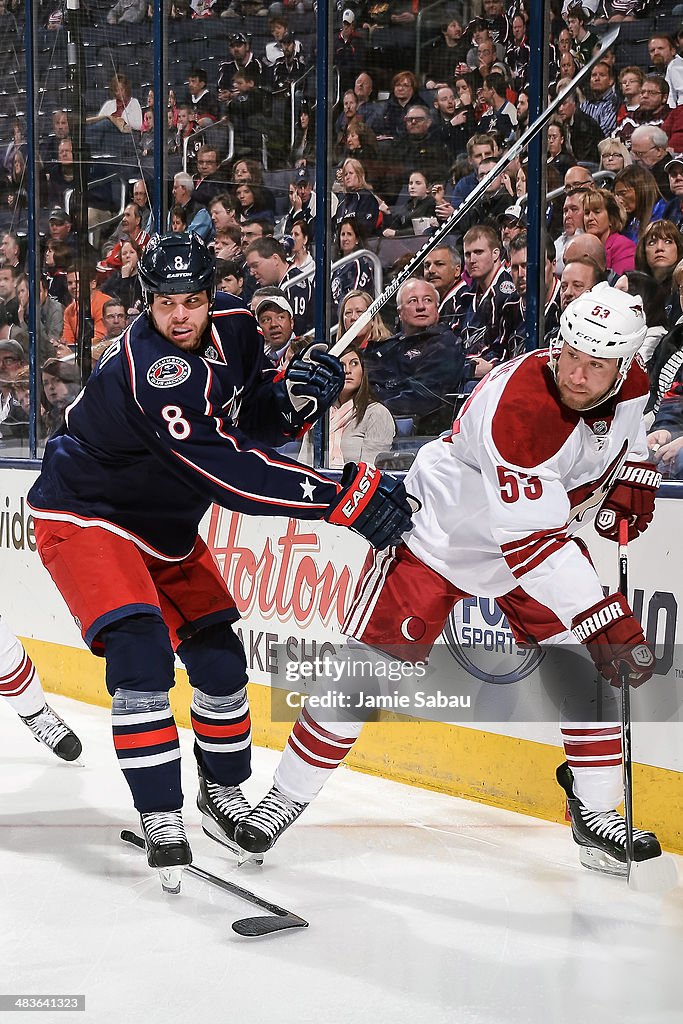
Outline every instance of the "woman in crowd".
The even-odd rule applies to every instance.
[[[264,168],[259,161],[248,158],[238,158],[233,165],[231,177],[232,183],[232,194],[234,195],[236,187],[241,184],[246,183],[259,188],[260,192],[260,198],[270,212],[269,219],[275,220],[276,203],[274,194],[264,183]]]
[[[563,178],[568,168],[575,165],[576,161],[568,146],[567,132],[564,123],[558,119],[550,119],[547,130],[547,165],[554,166]]]
[[[301,215],[294,219],[291,230],[291,236],[293,240],[293,246],[291,255],[293,265],[303,271],[314,267],[314,261],[310,251],[310,244],[312,236],[312,225]]]
[[[304,167],[315,162],[316,141],[315,136],[315,123],[307,101],[302,100],[294,136],[294,142],[290,154],[290,163],[296,167]]]
[[[119,298],[125,307],[129,316],[136,315],[142,308],[142,293],[138,275],[138,266],[142,253],[142,248],[138,243],[132,240],[125,240],[121,247],[121,267],[110,275],[102,289],[109,296]]]
[[[410,175],[407,186],[409,198],[406,203],[396,208],[388,218],[389,224],[382,232],[385,237],[409,236],[421,233],[414,230],[413,219],[430,218],[435,217],[436,205],[436,198],[430,191],[426,175],[422,171],[414,170]]]
[[[80,388],[79,379],[79,369],[74,361],[53,358],[46,360],[41,369],[43,396],[43,415],[42,420],[45,438],[49,436],[62,425],[66,407],[74,400]]]
[[[328,456],[327,465],[331,468],[341,468],[349,461],[362,461],[373,465],[380,452],[390,450],[395,434],[395,426],[393,418],[387,409],[373,397],[359,348],[354,343],[340,356],[345,372],[345,382],[343,390],[329,412]],[[313,465],[313,446],[309,431],[304,437],[298,460],[307,465]]]
[[[634,242],[621,233],[625,219],[613,194],[604,189],[591,190],[584,195],[584,225],[586,232],[594,235],[605,245],[606,264],[607,268],[621,274],[634,269],[634,263],[636,246]]]
[[[263,190],[260,186],[245,182],[237,185],[234,190],[235,206],[235,213],[237,220],[241,223],[255,219],[273,221],[273,211]]]
[[[341,175],[343,190],[340,196],[336,212],[336,221],[337,229],[344,218],[354,216],[367,235],[375,234],[382,223],[382,213],[389,210],[373,192],[366,180],[364,167],[359,161],[349,157],[344,162],[341,169]]]
[[[635,268],[650,275],[667,292],[667,302],[666,307],[669,327],[674,324],[681,312],[679,294],[673,283],[673,273],[678,264],[683,258],[683,235],[673,223],[667,220],[657,220],[648,225],[638,243],[635,256]]]
[[[372,178],[376,178],[378,153],[378,146],[375,134],[360,118],[354,118],[349,123],[344,137],[340,156],[341,162],[348,158],[353,158],[362,163],[367,172]]]
[[[650,363],[654,353],[662,339],[668,332],[666,305],[669,297],[664,289],[649,275],[640,271],[634,270],[623,275],[616,283],[616,287],[642,299],[647,329],[646,338],[638,353],[640,358],[646,366]]]
[[[621,232],[637,244],[650,222],[659,219],[663,216],[666,203],[662,197],[654,177],[648,169],[639,164],[632,164],[616,174],[613,185],[614,196],[625,218],[625,224]]]
[[[368,292],[358,289],[353,289],[345,294],[339,306],[339,331],[343,333],[349,330],[350,328],[370,306],[373,300]],[[391,332],[382,318],[381,314],[377,313],[356,337],[353,343],[359,349],[364,349],[369,342],[378,343],[392,336]]]
[[[143,121],[142,109],[138,100],[132,96],[131,82],[125,74],[114,74],[110,82],[111,99],[104,103],[97,114],[86,118],[86,125],[90,126],[87,133],[88,142],[94,147],[109,151],[120,142],[121,135],[129,135],[133,132],[141,132]]]
[[[65,306],[72,302],[67,286],[67,268],[74,260],[73,252],[67,243],[59,240],[50,238],[46,241],[43,265],[43,270],[48,282],[48,292],[51,297],[55,298]]]
[[[393,76],[391,83],[391,93],[385,105],[383,134],[392,137],[400,136],[404,132],[405,126],[404,120],[408,107],[416,102],[424,103],[418,91],[418,80],[412,71],[401,71]]]
[[[474,91],[470,74],[456,76],[454,84],[454,90],[456,102],[456,116],[458,120],[458,126],[462,128],[462,137],[465,143],[468,138],[476,132],[476,123]]]
[[[23,119],[17,118],[12,124],[12,139],[6,148],[2,160],[2,166],[5,172],[10,175],[13,168],[14,155],[18,152],[22,153],[25,161],[28,155],[28,145],[26,137],[26,129]]]
[[[623,142],[613,138],[607,138],[601,140],[598,144],[598,150],[600,157],[599,170],[616,173],[633,164],[633,159],[631,154]]]
[[[352,289],[374,290],[374,274],[373,265],[367,257],[359,255],[333,271],[330,283],[333,302],[336,308],[346,293]],[[366,248],[367,238],[364,229],[355,216],[351,215],[343,218],[337,227],[335,240],[336,250],[336,259],[347,256]]]

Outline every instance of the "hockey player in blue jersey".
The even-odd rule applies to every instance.
[[[168,696],[174,681],[174,650],[186,667],[193,690],[191,711],[204,831],[233,850],[235,825],[251,810],[239,787],[250,775],[250,726],[245,653],[231,625],[239,616],[219,569],[197,531],[210,502],[250,515],[286,515],[351,527],[379,549],[395,542],[410,526],[411,509],[402,483],[366,465],[347,464],[340,483],[277,453],[274,448],[307,430],[332,404],[345,382],[342,365],[317,345],[292,361],[280,379],[267,362],[255,319],[237,298],[214,290],[214,261],[202,240],[194,234],[170,234],[151,239],[139,266],[146,310],[102,356],[86,387],[67,410],[64,426],[47,444],[41,475],[29,493],[40,557],[66,601],[91,651],[106,658],[106,683],[112,698],[114,746],[140,818],[150,866],[159,869],[165,890],[179,892],[182,868],[192,861],[181,815],[180,747]]]

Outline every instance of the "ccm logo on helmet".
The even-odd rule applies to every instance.
[[[573,631],[574,635],[579,642],[583,643],[605,626],[612,622],[615,622],[626,617],[619,602],[615,601],[596,612],[574,626]]]

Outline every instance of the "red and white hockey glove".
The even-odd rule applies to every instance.
[[[656,492],[662,480],[662,475],[652,463],[642,463],[626,462],[622,468],[616,483],[607,497],[595,520],[595,529],[601,536],[618,543],[619,521],[624,518],[629,520],[628,540],[632,541],[646,530],[653,518]]]
[[[641,626],[635,618],[623,595],[616,593],[603,598],[600,602],[574,618],[571,625],[572,632],[578,641],[586,646],[598,671],[614,686],[621,686],[620,669],[626,670],[630,686],[636,687],[647,681],[654,671],[655,661],[653,652],[646,641]]]
[[[342,489],[324,517],[331,524],[349,527],[362,536],[374,547],[379,549],[398,544],[403,534],[412,529],[411,515],[420,507],[417,499],[408,496],[402,481],[361,462],[357,465],[353,463],[346,463],[341,480]]]

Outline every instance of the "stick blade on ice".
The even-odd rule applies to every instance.
[[[246,937],[258,937],[293,928],[305,928],[309,926],[307,921],[295,915],[287,915],[282,917],[263,916],[241,919],[232,923],[232,928],[236,933]]]
[[[665,855],[642,861],[631,861],[628,877],[628,885],[631,890],[645,893],[666,892],[676,887],[678,883],[678,875],[675,860]]]

